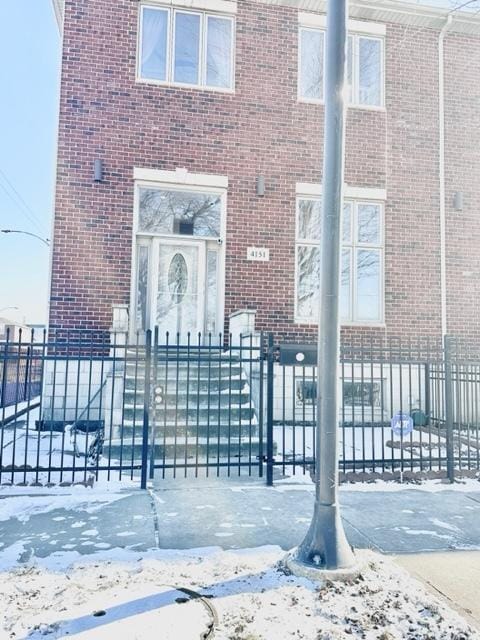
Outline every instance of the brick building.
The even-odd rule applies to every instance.
[[[318,223],[322,183],[324,0],[54,0],[63,39],[57,182],[51,282],[50,327],[110,329],[113,307],[128,308],[130,331],[154,327],[179,333],[228,331],[231,316],[245,309],[255,313],[241,315],[258,329],[274,330],[284,340],[300,340],[315,336],[315,307],[318,276]],[[446,331],[479,340],[480,329],[475,306],[480,293],[480,222],[476,211],[480,196],[480,15],[391,0],[351,0],[349,32],[349,72],[341,301],[344,332],[351,337],[363,335],[437,336]]]

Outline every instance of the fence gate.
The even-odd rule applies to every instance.
[[[227,348],[223,336],[190,336],[181,344],[167,334],[163,337],[155,330],[152,344],[147,346],[146,364],[152,388],[147,391],[150,396],[148,457],[149,477],[172,477],[192,475],[196,477],[201,473],[207,475],[224,476],[248,474],[262,476],[263,466],[264,433],[263,429],[264,365],[261,349],[261,337],[248,336],[236,344],[230,339]],[[142,410],[139,406],[139,419]],[[148,333],[147,344],[151,337]]]

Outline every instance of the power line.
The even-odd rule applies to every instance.
[[[36,228],[42,233],[44,233],[44,230],[38,223],[28,212],[23,210],[16,199],[14,199],[10,192],[6,189],[4,185],[0,181],[0,188],[5,194],[16,206],[19,212],[25,216],[31,224],[35,225]]]
[[[7,196],[29,220],[33,224],[43,233],[45,229],[42,222],[26,202],[1,168],[0,169],[0,174],[17,197],[16,200],[1,181],[0,186]]]
[[[389,53],[394,53],[403,45],[413,38],[431,29],[431,27],[429,26],[420,27],[413,29],[410,26],[406,25],[405,33],[402,39],[395,45],[389,49]],[[457,12],[463,8],[472,4],[480,0],[469,0],[453,7],[448,11],[446,15],[453,15]],[[476,16],[479,12],[478,11],[472,15],[471,13],[472,17]]]

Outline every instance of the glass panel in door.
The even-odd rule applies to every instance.
[[[156,297],[156,303],[154,313],[154,324],[158,326],[161,334],[168,332],[172,335],[180,334],[181,338],[186,338],[188,332],[193,333],[203,331],[204,319],[204,245],[195,244],[167,243],[161,242],[158,247],[158,275]]]

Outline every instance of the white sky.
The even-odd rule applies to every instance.
[[[406,0],[412,3],[427,6],[435,6],[433,7],[452,9],[458,8],[465,4],[469,0]],[[474,0],[460,10],[467,11],[477,12],[480,8],[480,0]]]

